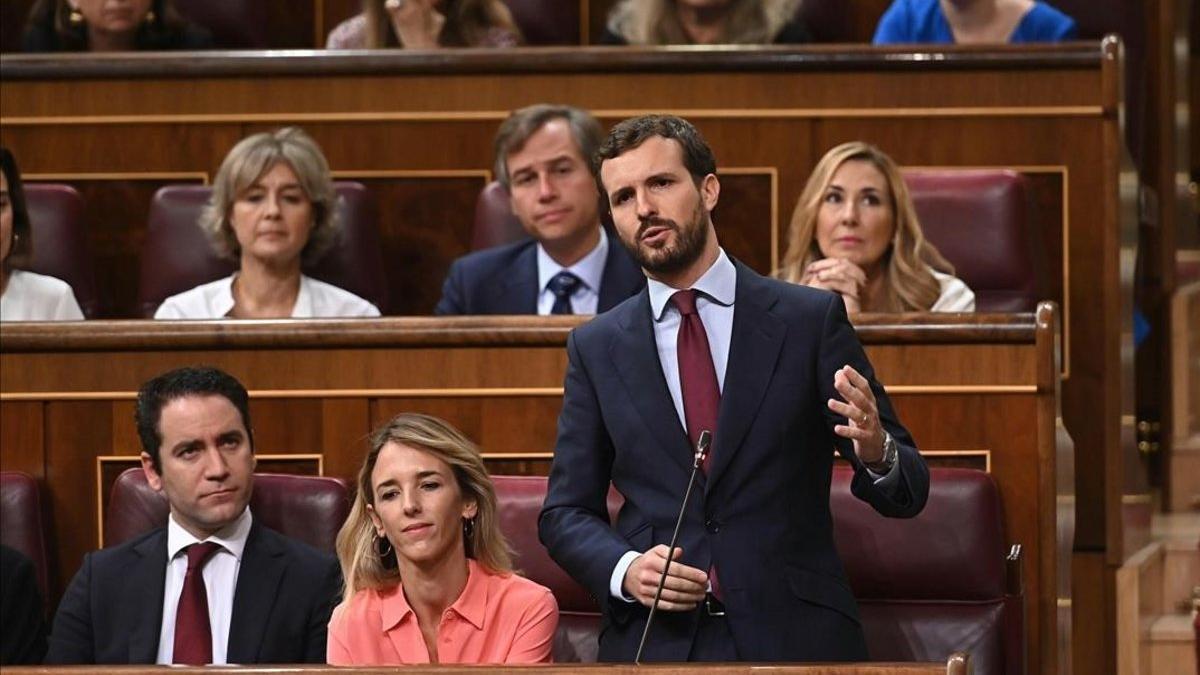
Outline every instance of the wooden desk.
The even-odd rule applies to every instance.
[[[101,544],[100,525],[110,483],[121,470],[135,465],[139,447],[132,415],[132,400],[140,383],[170,368],[204,362],[236,375],[252,393],[251,412],[261,470],[317,473],[352,478],[363,457],[365,434],[402,410],[417,410],[444,417],[482,445],[492,473],[545,473],[552,455],[566,363],[565,339],[578,318],[492,318],[347,320],[314,322],[94,322],[78,324],[6,324],[0,336],[0,467],[38,476],[48,491],[50,542],[58,557],[51,571],[52,596],[61,592],[85,553]],[[1056,608],[1071,597],[1066,562],[1072,527],[1070,444],[1056,439],[1058,368],[1057,319],[1052,305],[1043,305],[1037,315],[862,315],[856,318],[858,332],[901,417],[931,464],[974,467],[991,472],[999,485],[1009,540],[1023,545],[1030,669],[1050,673],[1057,658]]]
[[[955,653],[944,663],[882,663],[798,665],[790,664],[679,664],[670,665],[588,664],[515,666],[406,666],[400,671],[408,675],[473,675],[522,671],[544,675],[571,675],[582,672],[597,675],[638,675],[645,672],[660,675],[747,675],[762,673],[772,675],[969,675],[971,671],[969,656]],[[253,666],[222,668],[220,672],[232,672],[241,675],[352,675],[395,674],[399,670],[395,667],[339,667],[301,666],[254,667]],[[90,675],[160,675],[165,671],[163,666],[38,666],[34,667],[6,667],[4,671],[17,675],[71,675],[83,673]],[[194,667],[171,667],[170,673],[212,673],[212,668]]]

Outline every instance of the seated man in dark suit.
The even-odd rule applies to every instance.
[[[512,211],[532,238],[472,253],[453,262],[434,313],[443,315],[512,314],[592,314],[605,311],[644,288],[645,276],[624,250],[601,225],[595,184],[589,169],[589,159],[599,145],[603,133],[597,121],[585,111],[567,106],[534,105],[513,112],[500,128],[495,141],[495,173],[510,194]]]
[[[187,368],[169,372],[147,382],[138,393],[135,417],[143,448],[140,459],[150,486],[164,493],[171,507],[168,525],[121,545],[88,554],[60,603],[49,640],[48,663],[97,664],[321,663],[325,661],[326,627],[342,583],[336,559],[267,528],[254,519],[249,509],[255,460],[246,389],[232,376],[213,368]]]

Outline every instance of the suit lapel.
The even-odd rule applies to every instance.
[[[755,273],[737,262],[737,287],[735,295],[734,318],[724,386],[721,398],[713,456],[705,492],[712,488],[739,449],[760,405],[771,380],[786,334],[786,324],[769,312],[777,299],[776,290]]]
[[[155,664],[161,635],[167,556],[167,531],[163,527],[155,536],[149,537],[132,549],[136,557],[126,577],[130,582],[125,586],[124,598],[118,600],[130,610],[127,615],[129,628],[128,662],[132,664]]]
[[[278,587],[287,566],[287,560],[282,549],[271,532],[255,521],[246,542],[237,579],[228,638],[227,659],[229,663],[253,663],[257,661],[266,628],[274,606]]]
[[[514,259],[512,265],[501,269],[493,276],[488,288],[492,298],[488,304],[494,314],[524,315],[537,313],[537,301],[539,292],[536,249],[536,242],[532,242],[523,247]]]
[[[620,320],[621,330],[610,345],[609,356],[630,398],[661,450],[686,471],[691,469],[689,444],[684,428],[680,423],[662,371],[654,335],[648,291],[644,290],[637,296],[637,302],[623,306],[624,314]]]

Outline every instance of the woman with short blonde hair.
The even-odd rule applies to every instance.
[[[896,163],[874,145],[856,141],[842,144],[827,152],[814,169],[796,205],[789,228],[789,243],[780,268],[773,275],[783,280],[839,292],[850,312],[974,311],[974,294],[962,281],[954,277],[954,268],[924,236],[910,194]]]
[[[340,234],[337,218],[337,197],[327,161],[317,144],[299,128],[291,127],[249,136],[234,146],[223,161],[214,180],[212,193],[199,218],[199,226],[207,233],[217,254],[239,262],[239,272],[167,298],[154,314],[157,319],[370,317],[381,314],[375,306],[350,292],[302,274],[302,267],[314,264],[330,249]]]
[[[333,665],[377,665],[407,663],[516,663],[548,661],[558,618],[557,603],[549,590],[512,572],[512,553],[500,529],[496,494],[478,448],[458,430],[436,417],[404,412],[371,435],[369,451],[358,474],[352,509],[336,540],[345,583],[344,598],[329,625],[327,659]],[[384,621],[383,617],[400,617],[399,621]]]

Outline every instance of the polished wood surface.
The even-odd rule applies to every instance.
[[[50,582],[55,597],[74,573],[83,554],[100,544],[105,494],[120,469],[135,465],[139,446],[132,418],[132,399],[142,381],[170,368],[197,363],[215,364],[237,376],[249,388],[257,451],[276,470],[311,472],[319,465],[327,475],[351,478],[361,461],[368,432],[402,410],[418,410],[444,417],[480,444],[492,473],[546,473],[552,456],[566,363],[565,340],[580,318],[478,317],[451,319],[400,318],[357,321],[291,322],[93,322],[74,324],[6,324],[0,338],[0,468],[22,470],[39,478],[47,491],[49,539],[57,549]],[[1022,545],[1031,666],[1056,660],[1056,607],[1071,594],[1061,546],[1071,524],[1054,515],[1073,481],[1055,426],[1058,363],[1056,312],[1047,304],[1035,315],[859,315],[855,325],[902,418],[931,464],[973,467],[990,472],[999,484],[1009,539]]]

